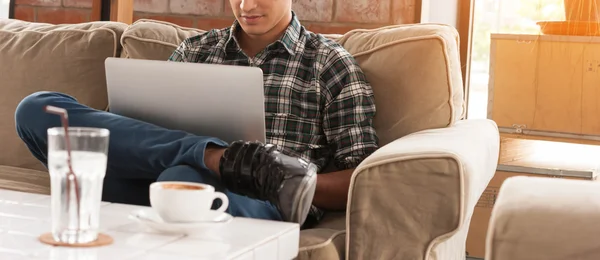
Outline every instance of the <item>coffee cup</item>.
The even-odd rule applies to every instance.
[[[224,212],[227,208],[229,203],[227,196],[223,193],[216,191],[213,186],[199,183],[187,182],[166,181],[164,182],[156,182],[150,185],[150,202],[152,207],[165,222],[197,222],[206,221],[207,216],[210,216],[209,212],[215,199],[220,199],[223,203],[216,211]]]

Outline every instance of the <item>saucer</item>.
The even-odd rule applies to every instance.
[[[133,219],[141,224],[163,233],[180,234],[188,234],[201,232],[210,229],[229,223],[233,218],[229,213],[212,210],[207,212],[206,221],[183,223],[172,223],[163,221],[155,210],[151,208],[147,208],[145,209],[139,209],[130,213],[129,218]]]

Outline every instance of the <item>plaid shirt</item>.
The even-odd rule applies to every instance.
[[[169,59],[170,61],[252,66],[261,68],[264,74],[264,87],[267,142],[278,146],[282,152],[309,160],[316,164],[321,171],[333,158],[336,167],[341,170],[355,167],[376,149],[378,140],[372,124],[375,108],[373,93],[362,71],[354,59],[341,45],[320,35],[307,31],[294,14],[291,22],[282,37],[252,58],[247,57],[239,46],[234,31],[240,28],[237,21],[229,28],[214,30],[186,39],[176,50]]]

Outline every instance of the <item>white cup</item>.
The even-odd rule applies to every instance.
[[[206,221],[207,216],[212,214],[206,214],[210,211],[214,200],[219,198],[222,202],[222,206],[215,211],[223,212],[227,209],[229,202],[227,196],[223,193],[215,191],[214,187],[210,185],[190,182],[181,182],[170,181],[166,182],[156,182],[150,185],[150,202],[152,207],[165,222],[197,222]]]

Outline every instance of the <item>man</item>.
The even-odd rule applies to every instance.
[[[31,94],[19,104],[15,116],[18,134],[36,158],[46,164],[46,128],[60,125],[58,117],[45,114],[42,107],[51,105],[67,109],[71,126],[105,127],[111,132],[107,173],[105,179],[103,199],[108,201],[137,204],[148,204],[148,185],[155,181],[189,181],[207,183],[226,193],[230,202],[228,210],[231,215],[303,223],[309,211],[320,209],[338,210],[345,208],[352,169],[377,148],[377,138],[372,124],[375,108],[372,91],[361,70],[349,53],[336,43],[306,30],[291,10],[292,0],[230,0],[236,20],[231,28],[210,31],[185,40],[168,59],[174,62],[197,62],[260,67],[264,73],[267,144],[240,141],[230,144],[213,137],[196,136],[185,132],[167,129],[107,112],[94,110],[79,103],[73,98],[60,93],[43,92]],[[340,171],[316,175],[316,171],[322,171],[331,161]]]

